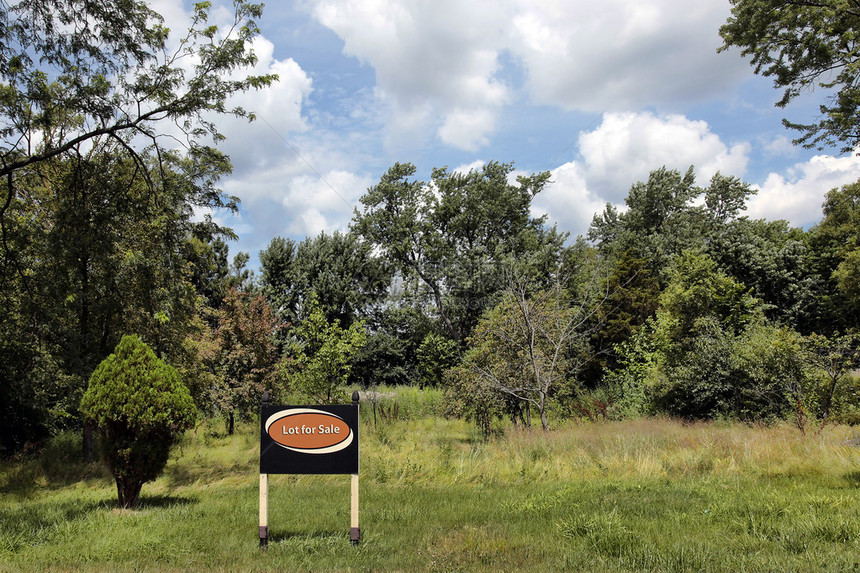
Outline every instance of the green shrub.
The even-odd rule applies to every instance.
[[[91,376],[89,386],[81,402],[81,411],[98,429],[103,440],[104,456],[116,481],[119,502],[122,507],[135,507],[143,483],[155,479],[162,471],[167,463],[170,447],[182,433],[193,425],[197,414],[190,392],[182,383],[177,370],[157,358],[152,350],[135,336],[123,336],[114,352],[99,365]]]

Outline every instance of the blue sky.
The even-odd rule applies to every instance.
[[[519,172],[552,171],[552,183],[534,202],[534,211],[573,236],[585,233],[593,214],[609,202],[621,205],[631,185],[663,165],[683,171],[692,164],[702,185],[716,172],[738,176],[759,190],[746,211],[752,217],[784,220],[805,227],[820,219],[822,198],[828,190],[860,179],[860,158],[794,147],[780,119],[813,122],[824,91],[811,92],[784,110],[773,107],[780,96],[767,78],[756,77],[737,51],[715,53],[721,42],[717,31],[729,14],[728,0],[588,0],[279,0],[270,2],[258,24],[263,32],[253,48],[259,59],[256,72],[277,72],[281,81],[266,90],[237,97],[237,102],[259,115],[254,124],[223,117],[218,123],[228,140],[220,147],[232,157],[235,170],[222,187],[242,200],[238,216],[215,215],[240,235],[230,252],[247,251],[254,261],[274,236],[299,238],[346,229],[359,198],[394,162],[412,162],[425,179],[433,167],[468,169],[492,160],[514,163]],[[182,29],[188,14],[168,0],[152,1],[172,29]],[[227,19],[228,8],[216,2],[215,21]]]

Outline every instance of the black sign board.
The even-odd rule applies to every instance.
[[[307,406],[281,406],[263,405],[261,413],[261,439],[260,474],[357,474],[359,466],[358,459],[358,404],[351,405]]]

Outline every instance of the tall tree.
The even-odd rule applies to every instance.
[[[526,285],[517,280],[511,279],[500,304],[484,315],[469,340],[469,348],[463,358],[462,367],[477,380],[477,385],[510,397],[536,409],[544,431],[549,427],[547,413],[551,394],[562,385],[576,379],[588,356],[586,351],[593,323],[591,319],[603,301],[598,288],[591,292],[591,296],[575,301],[570,300],[559,282],[549,290],[530,292]]]
[[[391,281],[390,266],[380,257],[373,254],[371,245],[363,242],[353,233],[336,232],[330,235],[324,232],[316,237],[306,239],[298,244],[290,239],[276,237],[260,255],[262,274],[261,281],[264,294],[283,319],[298,324],[308,313],[303,307],[312,293],[329,321],[336,320],[346,327],[355,321],[368,317],[386,294]]]
[[[503,270],[507,261],[528,255],[545,263],[542,275],[549,276],[555,271],[565,236],[545,226],[545,218],[533,218],[530,212],[532,198],[543,189],[549,178],[548,172],[518,177],[516,185],[509,182],[514,165],[492,162],[468,173],[450,172],[445,168],[434,169],[429,183],[414,179],[416,168],[409,164],[396,164],[360,199],[364,209],[355,212],[353,229],[395,263],[407,282],[415,278],[423,285],[443,327],[452,339],[461,340],[471,331],[483,311],[495,305],[503,282]]]
[[[220,140],[214,120],[218,112],[251,117],[244,109],[227,107],[231,95],[270,84],[276,77],[236,74],[257,61],[250,48],[261,6],[237,0],[233,24],[224,30],[208,24],[209,2],[195,5],[192,27],[172,44],[160,16],[141,1],[25,0],[14,4],[0,3],[0,262],[0,297],[9,311],[0,318],[4,349],[14,360],[0,368],[10,387],[31,391],[0,393],[2,412],[27,412],[19,403],[31,398],[60,423],[76,425],[78,400],[90,373],[124,332],[137,332],[163,356],[175,351],[184,336],[195,305],[193,285],[188,279],[199,259],[189,262],[188,238],[196,224],[191,223],[192,207],[235,208],[235,201],[219,191],[215,182],[230,169],[228,158],[202,143],[207,136]],[[3,447],[21,443],[3,432]],[[226,236],[223,230],[210,225],[210,234]],[[185,150],[170,151],[179,141]],[[185,137],[175,138],[177,125]]]
[[[820,105],[821,119],[815,123],[805,124],[782,120],[786,126],[801,133],[795,142],[808,147],[840,146],[843,152],[851,152],[860,142],[860,73],[856,33],[860,26],[860,9],[856,2],[841,0],[731,0],[732,14],[719,31],[725,43],[719,50],[723,51],[733,46],[740,48],[742,56],[747,56],[756,73],[773,79],[775,88],[783,90],[783,95],[776,105],[783,108],[800,94],[815,88],[825,90],[825,103]]]

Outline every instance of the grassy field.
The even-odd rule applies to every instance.
[[[356,548],[349,544],[349,476],[271,476],[270,481],[270,545],[265,553],[258,548],[258,439],[255,424],[246,424],[233,436],[225,436],[221,425],[205,424],[188,433],[160,479],[144,486],[141,506],[135,511],[118,511],[114,486],[102,467],[74,462],[78,444],[70,435],[55,440],[39,458],[4,463],[0,472],[0,571],[89,570],[97,571],[458,570],[689,571],[846,571],[860,569],[860,433],[846,427],[829,427],[818,436],[802,436],[789,426],[753,427],[736,424],[683,424],[663,418],[613,423],[565,423],[548,433],[507,428],[504,435],[484,443],[467,423],[430,417],[415,393],[378,409],[375,426],[368,406],[362,409],[361,500],[362,542]]]

